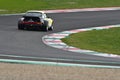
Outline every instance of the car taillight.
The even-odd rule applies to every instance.
[[[20,23],[27,24],[41,24],[41,22],[29,22],[23,21]]]

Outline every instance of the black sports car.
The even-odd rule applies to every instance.
[[[52,27],[53,21],[52,19],[47,17],[45,13],[42,11],[37,11],[33,10],[35,11],[31,10],[33,11],[28,11],[25,13],[26,14],[22,16],[24,17],[20,18],[20,20],[18,22],[18,28],[19,30],[28,29],[34,29],[48,31],[49,30],[53,30],[53,25]]]

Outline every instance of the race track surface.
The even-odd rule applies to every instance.
[[[58,32],[75,29],[85,28],[92,27],[103,26],[108,25],[112,25],[119,24],[120,22],[120,11],[118,10],[114,11],[105,11],[87,12],[81,12],[63,13],[51,13],[47,14],[54,19],[54,29],[55,30],[46,32],[40,31],[34,31],[18,30],[17,27],[17,22],[21,15],[5,16],[0,16],[0,58],[3,59],[21,59],[25,60],[46,61],[64,62],[75,63],[85,63],[94,64],[115,65],[120,66],[120,58],[112,58],[102,57],[79,53],[70,52],[50,47],[46,45],[42,42],[42,37],[45,35],[53,33]],[[23,56],[21,57],[14,57],[16,56]],[[10,56],[10,55],[14,55],[15,56]],[[78,61],[75,60],[80,60]]]

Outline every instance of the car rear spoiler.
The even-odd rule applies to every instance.
[[[41,18],[37,16],[27,16],[25,15],[22,17],[27,18],[25,17],[30,18]]]
[[[41,21],[41,18],[37,16],[22,16],[26,19],[24,20],[28,20],[32,19],[34,21]]]

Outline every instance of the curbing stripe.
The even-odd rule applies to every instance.
[[[68,9],[54,10],[41,10],[44,11],[46,13],[62,13],[75,12],[81,12],[94,11],[109,11],[120,10],[120,7],[107,7],[105,8],[89,8],[75,9]],[[0,16],[7,16],[18,15],[22,15],[26,13],[17,13],[15,14],[0,14]]]
[[[45,44],[55,48],[57,48],[69,51],[80,53],[93,55],[107,57],[120,57],[119,55],[110,54],[106,53],[102,53],[89,50],[85,50],[76,48],[71,46],[69,46],[61,41],[60,41],[61,39],[66,37],[73,33],[76,33],[86,31],[95,30],[93,29],[98,30],[107,29],[115,27],[120,27],[120,25],[109,25],[107,26],[94,27],[90,28],[78,29],[67,31],[65,31],[57,33],[50,34],[42,37],[42,39]],[[56,38],[56,34],[57,35],[57,39],[59,42],[57,42],[55,38]],[[67,32],[67,36],[66,34]],[[59,36],[60,34],[60,38]],[[62,34],[62,38],[61,36]]]

